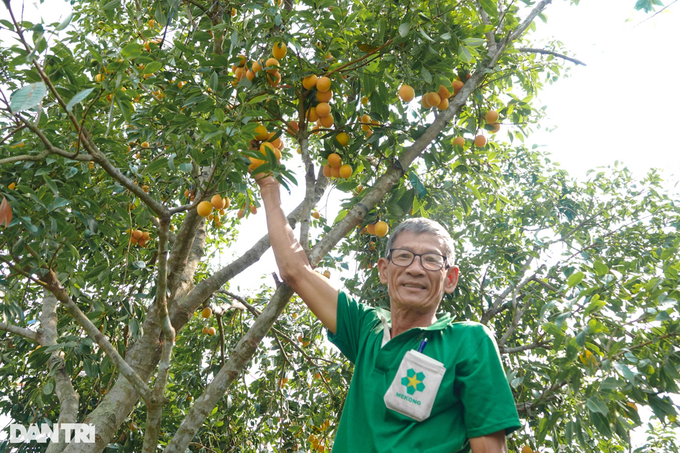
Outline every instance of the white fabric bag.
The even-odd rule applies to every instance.
[[[440,385],[446,370],[442,363],[414,350],[409,350],[405,355],[391,385],[384,396],[385,403],[388,408],[418,421],[426,420],[430,414]]]

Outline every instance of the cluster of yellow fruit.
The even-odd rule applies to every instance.
[[[489,133],[495,133],[499,131],[501,126],[498,122],[499,116],[499,112],[491,110],[485,114],[485,118],[486,122],[494,128]],[[480,134],[474,138],[474,145],[479,148],[484,147],[487,143],[486,137]],[[465,147],[465,140],[461,135],[453,140],[453,144],[461,147]]]
[[[383,221],[379,221],[373,224],[369,224],[363,229],[362,233],[366,233],[371,235],[375,235],[379,237],[383,237],[387,235],[389,228],[387,223]]]
[[[144,247],[150,239],[150,232],[143,232],[140,230],[129,230],[129,229],[125,232],[130,234],[130,243],[133,245],[139,245],[140,247]]]
[[[299,340],[300,344],[301,342],[303,347],[307,347],[310,343],[310,341],[305,339],[302,335],[299,335],[298,338],[298,342]]]
[[[211,336],[216,334],[216,329],[213,327],[205,327],[202,329],[202,333],[204,334],[211,335]]]
[[[302,84],[305,89],[310,90],[316,87],[316,98],[319,103],[315,106],[309,108],[306,112],[306,119],[311,123],[316,122],[316,126],[311,132],[317,133],[323,128],[331,128],[334,123],[334,118],[331,112],[331,107],[329,102],[332,98],[331,82],[330,78],[324,76],[320,77],[313,74],[303,78]]]
[[[282,77],[279,71],[280,64],[279,60],[281,60],[286,56],[287,50],[286,43],[278,42],[274,44],[272,51],[273,57],[269,58],[265,61],[264,68],[266,68],[268,82],[271,86],[276,88],[281,81]],[[249,69],[247,65],[248,61],[246,55],[239,55],[240,60],[238,64],[231,67],[236,80],[231,82],[235,87],[244,77],[252,82],[256,76],[263,68],[262,64],[260,60],[254,60],[251,64]]]
[[[325,452],[325,447],[323,443],[323,439],[319,438],[313,434],[309,436],[308,441],[311,443],[313,452],[315,450],[321,453]]]
[[[368,138],[373,134],[372,129],[374,126],[378,126],[381,124],[377,121],[372,119],[368,114],[364,114],[361,118],[361,126],[363,131],[366,132],[366,138]]]
[[[323,172],[324,176],[337,178],[340,177],[346,179],[350,178],[353,172],[352,167],[348,164],[342,164],[342,160],[340,156],[336,153],[331,153],[328,157],[328,164],[323,167]]]
[[[184,193],[185,198],[189,198],[191,203],[192,202],[195,200],[195,191],[193,190],[186,189]]]
[[[222,198],[220,194],[214,194],[210,201],[203,201],[198,204],[197,208],[197,212],[199,216],[208,218],[208,221],[214,221],[215,227],[220,227],[222,223],[219,215],[212,213],[213,209],[218,210],[220,215],[224,215],[226,211],[225,211],[230,205],[230,200],[226,197]],[[185,191],[185,196],[187,195],[187,191]]]
[[[249,157],[251,163],[248,168],[250,172],[251,172],[260,166],[266,163],[267,148],[268,149],[273,152],[279,162],[282,157],[281,149],[285,146],[280,136],[274,139],[276,132],[269,132],[265,126],[259,123],[255,130],[256,135],[255,140],[251,141],[251,150],[258,150],[264,157],[264,159]]]

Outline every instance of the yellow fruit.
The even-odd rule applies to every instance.
[[[499,123],[493,123],[490,125],[494,127],[493,128],[490,132],[495,134],[496,133],[500,130],[501,126],[501,124]]]
[[[16,188],[16,183],[13,182],[8,185],[8,189],[13,190]]]
[[[431,106],[427,103],[427,99],[425,95],[423,95],[421,99],[421,106],[426,109],[430,108]]]
[[[182,89],[186,84],[187,83],[183,81],[179,81],[177,85],[179,89]]]
[[[325,102],[320,102],[316,107],[316,112],[319,117],[322,118],[327,116],[330,115],[331,109],[330,105],[329,104]]]
[[[202,217],[206,217],[211,214],[213,208],[211,203],[208,201],[202,201],[198,204],[197,209],[197,211],[198,215]]]
[[[328,164],[323,167],[323,173],[325,177],[330,178],[331,176],[332,167]]]
[[[149,27],[154,28],[156,25],[156,21],[153,19],[149,20],[148,23]]]
[[[438,94],[442,100],[447,99],[451,96],[451,95],[448,89],[442,85],[440,85],[440,87],[438,91]]]
[[[371,124],[371,118],[368,114],[364,114],[361,118],[361,122],[365,125]]]
[[[485,146],[487,142],[486,137],[483,136],[483,135],[479,135],[475,137],[474,142],[475,146],[477,147],[481,147]]]
[[[499,117],[499,115],[497,111],[490,110],[492,111],[488,111],[485,115],[485,119],[488,124],[492,124],[497,122]]]
[[[273,57],[279,60],[283,59],[286,55],[287,51],[287,47],[285,43],[277,42],[274,46],[272,51]]]
[[[223,205],[222,197],[218,194],[214,194],[210,201],[210,202],[213,208],[217,210],[222,209]]]
[[[383,237],[387,234],[388,230],[388,226],[386,222],[382,221],[378,221],[375,225],[375,234],[379,237]]]
[[[214,327],[210,327],[208,330],[208,335],[212,335],[211,336],[216,334],[216,329]]]
[[[329,115],[319,118],[320,122],[323,127],[328,128],[332,127],[334,123],[334,119],[333,115],[329,114]]]
[[[150,239],[150,233],[148,232],[143,232],[142,235],[141,239],[148,240]]]
[[[438,106],[441,102],[441,98],[438,93],[434,92],[429,92],[424,96],[426,96],[426,100],[427,104],[431,107]]]
[[[331,167],[331,175],[333,178],[337,178],[340,177],[340,167]]]
[[[315,211],[311,214],[315,219],[319,219],[320,217],[320,213],[316,211]]]
[[[263,69],[259,60],[255,60],[252,64],[252,72],[256,74]]]
[[[142,148],[149,148],[150,146],[150,144],[148,142],[144,141],[141,145]]]
[[[311,122],[316,122],[319,118],[319,117],[316,111],[316,107],[312,107],[307,110],[307,118],[311,124]]]
[[[331,86],[331,82],[330,78],[326,77],[319,77],[316,83],[317,90],[320,92],[326,92],[330,90]]]
[[[462,137],[456,137],[453,141],[453,145],[456,146],[464,147],[465,145],[465,139]]]
[[[351,177],[353,170],[351,166],[347,164],[341,166],[339,172],[341,177],[345,179],[349,179]]]
[[[236,8],[232,8],[231,12],[231,16],[234,17],[237,13],[237,12]]]
[[[405,102],[409,102],[413,100],[415,96],[415,92],[413,88],[411,86],[404,84],[399,88],[398,93],[399,97]]]
[[[363,96],[361,100],[362,105],[366,106],[367,105],[369,101],[367,97],[365,96]]]
[[[248,68],[245,75],[248,80],[252,82],[255,77],[255,73],[249,69]]]
[[[136,239],[138,239],[142,238],[143,234],[143,232],[139,230],[135,230],[132,232],[132,236]]]
[[[438,103],[437,107],[439,110],[443,110],[447,109],[449,105],[449,101],[448,98],[443,98],[439,104]]]
[[[456,94],[461,90],[464,85],[463,81],[457,80],[453,82],[454,94]]]
[[[336,139],[340,145],[345,146],[347,145],[349,140],[349,136],[347,133],[343,132],[342,132],[338,134],[337,133]]]
[[[257,213],[257,207],[254,205],[250,205],[250,211],[252,215],[253,213],[253,215]]]
[[[315,372],[314,377],[316,379],[320,379],[321,375],[319,374],[321,373]]]
[[[342,164],[341,156],[336,153],[331,153],[328,157],[328,163],[331,167],[335,168],[339,168]]]
[[[94,78],[95,82],[98,83],[102,83],[105,78],[104,74],[96,74]]]
[[[265,63],[265,67],[269,67],[271,69],[267,69],[267,72],[272,73],[279,70],[277,69],[280,65],[278,60],[274,58],[268,58]]]
[[[638,411],[638,409],[636,403],[632,402],[627,402],[626,405],[630,407],[636,411]]]
[[[329,90],[325,92],[318,92],[317,90],[316,97],[319,102],[329,102],[332,98],[333,93],[332,90]]]
[[[203,334],[207,334],[208,332],[208,327],[203,327],[202,332]]]
[[[269,133],[266,127],[265,126],[260,124],[255,129],[256,139],[259,141],[267,140]]]
[[[237,213],[237,217],[239,218],[243,218],[244,216],[244,209],[239,209],[239,211]]]
[[[527,445],[526,445],[522,447],[521,453],[533,453],[533,450]]]
[[[371,235],[375,235],[375,225],[377,224],[368,224],[366,227],[367,232]]]
[[[238,55],[239,61],[238,66],[240,67],[244,67],[247,61],[247,57],[246,56],[241,54],[242,55]]]
[[[325,270],[323,274],[324,277],[329,278],[330,278],[331,274],[329,270]]]
[[[309,90],[316,86],[316,84],[318,79],[316,75],[309,75],[311,76],[304,77],[302,83],[304,88],[308,90]]]
[[[210,307],[205,307],[202,311],[201,313],[203,318],[208,318],[212,315],[212,311]]]

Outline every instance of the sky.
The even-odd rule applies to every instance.
[[[661,168],[669,188],[677,194],[680,189],[671,185],[680,175],[680,145],[676,139],[677,110],[680,103],[680,91],[677,74],[680,69],[680,52],[677,47],[677,31],[680,25],[680,2],[655,16],[634,12],[635,0],[581,0],[579,6],[570,6],[568,2],[556,0],[546,9],[547,25],[538,20],[536,37],[543,39],[557,39],[563,42],[570,55],[584,62],[587,66],[572,67],[569,78],[561,78],[555,85],[547,85],[539,97],[539,103],[546,106],[547,117],[529,139],[529,145],[535,144],[548,153],[575,178],[584,179],[588,170],[614,165],[615,160],[628,167],[636,178],[643,177],[650,168]],[[248,231],[228,253],[217,257],[218,264],[225,265],[231,261],[231,256],[239,256],[258,238],[265,234],[264,212],[260,213],[245,221],[241,231]],[[262,258],[259,264],[244,272],[234,279],[232,288],[245,290],[260,286],[262,276],[277,270],[270,250]],[[68,5],[52,0],[48,0],[39,7],[47,22],[56,22],[65,16]],[[330,203],[324,196],[318,210],[332,220],[335,216],[336,197],[332,194]],[[295,189],[292,196],[282,193],[284,207],[288,212],[294,207],[293,200],[299,200],[299,191]],[[36,5],[26,2],[26,19],[35,20]],[[8,15],[4,6],[0,6],[0,18],[5,19]],[[330,278],[340,285],[337,274]]]

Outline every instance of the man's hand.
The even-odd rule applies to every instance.
[[[472,453],[508,453],[506,441],[505,430],[502,430],[489,435],[469,439]]]

